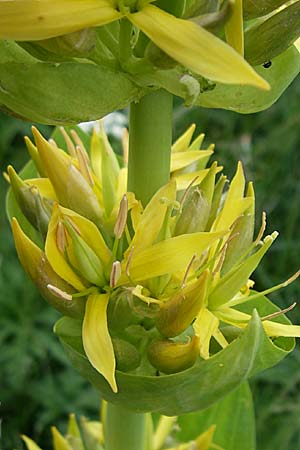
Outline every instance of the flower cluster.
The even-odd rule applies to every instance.
[[[258,236],[254,237],[255,198],[252,183],[246,185],[242,164],[238,164],[236,172],[230,183],[216,162],[206,168],[214,146],[202,151],[203,134],[192,141],[194,125],[174,143],[172,149],[170,181],[156,192],[144,208],[132,192],[126,192],[126,156],[128,144],[126,132],[123,141],[125,167],[121,167],[103,129],[93,132],[87,152],[82,139],[74,130],[69,133],[62,128],[59,140],[69,153],[59,148],[54,140],[46,141],[37,130],[33,129],[35,145],[26,137],[27,147],[36,167],[37,177],[24,180],[9,166],[8,173],[12,191],[20,209],[19,220],[11,219],[17,252],[22,265],[49,303],[65,315],[82,319],[82,342],[85,353],[93,367],[105,378],[114,392],[118,391],[115,375],[116,368],[122,371],[148,375],[176,373],[191,367],[199,357],[205,359],[229,344],[247,324],[252,315],[240,309],[241,305],[258,298],[264,301],[264,295],[291,282],[299,273],[286,282],[260,293],[252,291],[254,283],[249,278],[277,236],[276,232],[263,238],[265,227],[265,214]],[[268,336],[300,336],[300,328],[270,320],[280,312],[260,319]],[[35,236],[35,244],[29,236]]]

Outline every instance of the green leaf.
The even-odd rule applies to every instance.
[[[28,61],[25,62],[26,53],[16,45],[10,44],[8,53],[6,41],[0,41],[0,108],[18,115],[31,121],[56,125],[71,124],[98,119],[117,109],[125,107],[132,101],[138,100],[144,91],[136,86],[124,73],[90,63],[68,62],[59,63],[41,62],[28,55]]]
[[[265,63],[271,60],[280,54],[293,44],[300,35],[300,1],[296,1],[290,5],[267,17],[263,21],[262,19],[255,22],[245,31],[245,57],[248,62],[253,65],[257,65]]]
[[[181,441],[187,441],[195,439],[201,433],[205,431],[212,425],[216,424],[216,430],[214,434],[213,442],[227,450],[241,450],[241,443],[243,443],[243,450],[255,450],[255,419],[251,391],[246,381],[233,391],[211,407],[200,412],[193,413],[179,417],[178,422],[180,430],[176,437]]]
[[[283,4],[286,3],[286,0],[244,0],[243,3],[243,14],[245,19],[250,19],[266,15],[266,14],[270,13],[277,8]]]
[[[113,393],[105,379],[92,367],[82,350],[81,331],[78,327],[78,335],[75,336],[74,327],[69,331],[73,320],[69,318],[62,318],[56,323],[55,330],[65,348],[72,363],[82,376],[87,379],[98,389],[105,400],[116,404],[123,405],[137,412],[153,411],[166,415],[176,415],[204,409],[209,407],[254,374],[274,365],[278,362],[293,349],[293,339],[284,339],[274,343],[265,334],[256,311],[254,311],[253,316],[244,332],[226,348],[207,360],[199,359],[193,367],[182,372],[170,375],[154,376],[142,376],[116,371],[116,377],[119,390],[117,394]],[[275,307],[269,305],[269,311],[274,311]]]

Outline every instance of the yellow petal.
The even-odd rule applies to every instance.
[[[135,234],[129,247],[126,253],[126,256],[130,254],[131,248],[134,247],[134,251],[138,252],[141,248],[145,248],[151,245],[155,240],[164,222],[166,212],[170,202],[175,201],[176,197],[176,186],[174,182],[170,182],[158,190],[147,205],[139,221]]]
[[[71,268],[58,248],[57,243],[57,227],[61,214],[58,205],[54,206],[52,215],[49,223],[47,236],[45,246],[45,252],[48,260],[54,271],[62,278],[70,284],[79,291],[85,290],[85,287],[81,280]]]
[[[109,299],[109,294],[94,294],[89,296],[87,301],[82,333],[84,350],[92,366],[107,380],[113,391],[115,394],[118,390],[115,378],[115,368],[116,364],[112,342],[109,334],[107,322],[107,316],[106,312]]]
[[[225,34],[227,43],[235,49],[239,54],[244,55],[244,41],[243,18],[243,0],[235,0],[234,2],[233,9],[232,13],[228,21],[225,26]]]
[[[128,19],[136,26],[142,30],[153,42],[175,60],[195,72],[215,81],[232,84],[247,84],[256,86],[265,89],[269,89],[269,84],[259,76],[249,64],[231,47],[208,31],[192,22],[177,18],[152,5],[146,5],[139,12],[128,15]]]
[[[133,250],[132,260],[129,267],[130,276],[133,280],[138,281],[147,279],[169,273],[173,273],[186,269],[192,258],[195,254],[199,256],[214,242],[220,237],[227,233],[223,231],[214,233],[210,232],[208,233],[204,232],[182,235],[159,242],[136,254]],[[127,261],[123,262],[123,273],[119,281],[119,285],[126,282],[127,278],[124,272]]]
[[[118,19],[122,16],[113,6],[114,1],[108,0],[1,0],[0,5],[0,39],[27,40],[40,40],[62,35],[82,29],[99,25],[103,25]]]
[[[214,434],[216,429],[216,425],[211,425],[208,429],[196,438],[195,443],[195,448],[199,450],[208,450],[212,448],[212,443]]]
[[[195,130],[196,126],[195,124],[192,124],[175,142],[172,146],[172,152],[176,153],[177,152],[181,152],[187,150],[190,144],[193,134]]]
[[[245,212],[246,209],[250,208],[253,203],[253,197],[248,197],[244,198],[245,180],[242,164],[239,161],[235,175],[230,184],[229,190],[228,190],[223,208],[212,227],[214,231],[222,229],[229,228],[238,217]]]
[[[22,435],[22,438],[25,443],[28,450],[41,450],[41,448],[31,439],[24,435]]]
[[[47,178],[36,178],[32,179],[26,179],[26,183],[30,185],[30,186],[34,186],[38,189],[41,196],[52,200],[57,200],[57,198],[53,187],[49,179]]]
[[[219,322],[218,318],[213,314],[206,308],[203,308],[199,313],[193,325],[194,331],[195,329],[195,334],[199,336],[200,340],[200,355],[205,359],[209,359],[209,351],[210,341],[212,337],[216,332],[218,330]]]
[[[294,325],[284,324],[268,320],[262,320],[262,324],[264,329],[266,333],[269,337],[277,337],[281,336],[288,337],[300,337],[300,325]],[[223,322],[236,326],[240,328],[245,328],[252,317],[248,314],[244,313],[232,308],[221,308],[215,311],[215,313]]]
[[[196,162],[213,154],[213,150],[195,150],[193,151],[189,151],[173,153],[171,156],[171,172],[181,169],[190,165],[195,162]]]
[[[53,440],[53,446],[54,450],[71,450],[71,448],[67,441],[63,436],[57,429],[56,427],[51,427],[51,429]]]

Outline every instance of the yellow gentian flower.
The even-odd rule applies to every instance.
[[[0,0],[0,39],[12,39],[20,41],[30,41],[47,39],[52,37],[59,36],[89,27],[102,26],[122,18],[125,18],[146,35],[159,47],[172,58],[192,71],[212,80],[232,84],[250,84],[267,90],[269,86],[254,70],[233,48],[203,28],[190,21],[177,18],[154,5],[149,1],[99,0]],[[236,29],[235,22],[233,28]]]

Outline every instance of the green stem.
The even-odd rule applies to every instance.
[[[162,89],[149,94],[142,98],[139,103],[132,103],[130,110],[130,125],[128,173],[128,190],[134,192],[137,197],[145,206],[156,191],[163,185],[168,182],[170,175],[170,159],[172,135],[172,105],[173,99],[172,95]]]
[[[119,406],[108,403],[106,407],[104,424],[105,448],[107,450],[151,450],[151,445],[149,441],[149,436],[152,432],[151,427],[151,418],[149,414],[137,414]]]
[[[169,180],[170,172],[170,161],[172,130],[172,95],[165,91],[160,90],[143,97],[139,103],[131,105],[130,116],[129,160],[128,165],[128,190],[134,192],[136,196],[145,205],[156,191]],[[152,450],[152,431],[151,426],[152,422],[151,415],[134,413],[122,407],[108,403],[106,408],[104,423],[105,449],[110,450]]]

